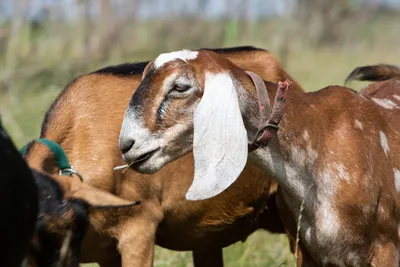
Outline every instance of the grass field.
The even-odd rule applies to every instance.
[[[314,49],[293,45],[286,59],[285,68],[307,91],[313,91],[332,84],[342,85],[345,78],[354,67],[367,64],[386,63],[399,65],[400,53],[400,44],[398,36],[398,31],[395,39],[392,30],[388,29],[386,21],[376,23],[360,32],[360,40],[357,44],[343,47],[329,47]],[[80,73],[93,70],[101,66],[146,59],[139,51],[128,55],[130,57],[111,57],[100,64],[92,65],[86,69],[77,71],[70,68],[66,69],[61,61],[49,66],[44,72],[33,80],[24,80],[24,76],[14,76],[14,79],[8,81],[10,89],[6,91],[0,92],[0,109],[3,122],[17,144],[19,146],[38,136],[44,114],[63,87]],[[285,235],[272,235],[260,230],[248,238],[246,242],[239,242],[224,249],[224,260],[227,267],[239,267],[294,266],[294,259],[289,250]],[[193,266],[190,252],[175,252],[156,247],[155,266],[159,267],[164,266],[184,267]],[[221,46],[246,45],[252,45],[271,49],[272,53],[279,54],[276,46],[271,44],[268,38],[224,42]],[[351,85],[356,89],[361,88],[366,83],[355,83]],[[3,67],[0,71],[0,77],[7,70]],[[149,57],[158,54],[146,52]],[[92,264],[86,264],[85,267],[92,267],[97,266]],[[216,46],[217,45],[213,43],[207,47]],[[399,18],[396,25],[400,24]]]

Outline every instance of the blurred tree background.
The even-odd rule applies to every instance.
[[[398,64],[400,57],[400,0],[201,0],[0,0],[0,110],[3,122],[17,144],[21,145],[38,135],[44,114],[60,91],[77,76],[111,64],[149,60],[161,53],[185,48],[220,47],[252,45],[268,49],[278,58],[286,69],[309,91],[316,90],[331,84],[342,84],[347,74],[355,67],[360,65],[381,63]],[[292,266],[294,261],[288,250],[285,237],[271,235],[262,232],[254,235],[244,243],[239,243],[227,248],[224,256],[228,266]],[[191,266],[191,254],[157,249],[155,266]],[[357,89],[366,84],[355,82],[353,86]]]

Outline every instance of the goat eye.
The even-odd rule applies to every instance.
[[[192,87],[189,85],[181,85],[175,84],[173,87],[172,91],[176,91],[182,93],[187,91]]]

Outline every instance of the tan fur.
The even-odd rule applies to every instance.
[[[193,179],[193,154],[188,155],[168,165],[159,172],[152,175],[139,174],[133,170],[112,172],[113,167],[124,164],[118,146],[118,138],[122,120],[128,101],[141,81],[141,75],[121,76],[102,74],[88,74],[74,81],[58,100],[46,124],[43,136],[59,143],[65,150],[71,163],[84,177],[84,182],[115,194],[129,201],[141,200],[142,204],[129,216],[119,221],[112,215],[91,220],[96,229],[102,228],[109,229],[118,240],[118,247],[122,255],[123,266],[152,266],[154,244],[175,250],[195,250],[195,266],[210,266],[209,262],[214,262],[214,266],[221,266],[221,248],[246,238],[259,227],[276,232],[284,232],[275,208],[274,194],[276,186],[270,188],[271,182],[254,164],[248,164],[240,178],[227,190],[218,196],[205,201],[189,202],[183,198]],[[258,50],[224,55],[243,68],[259,73],[264,79],[276,82],[288,78],[294,81],[281,67],[275,58],[266,51]],[[117,266],[120,260],[115,252],[115,243],[107,237],[100,237],[90,232],[86,241],[82,257],[84,261],[99,261],[102,266]],[[56,174],[56,167],[49,151],[40,144],[35,144],[31,148],[26,158],[31,167]],[[68,190],[71,194],[86,197],[82,185],[75,181]],[[298,84],[294,82],[292,89],[302,91]],[[201,255],[211,255],[207,262]],[[89,191],[90,196],[94,198],[95,193]]]

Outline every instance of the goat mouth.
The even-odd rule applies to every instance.
[[[159,150],[158,148],[153,150],[152,150],[143,154],[130,162],[128,165],[128,167],[131,167],[136,168],[141,165],[148,161],[154,153],[158,151]]]

